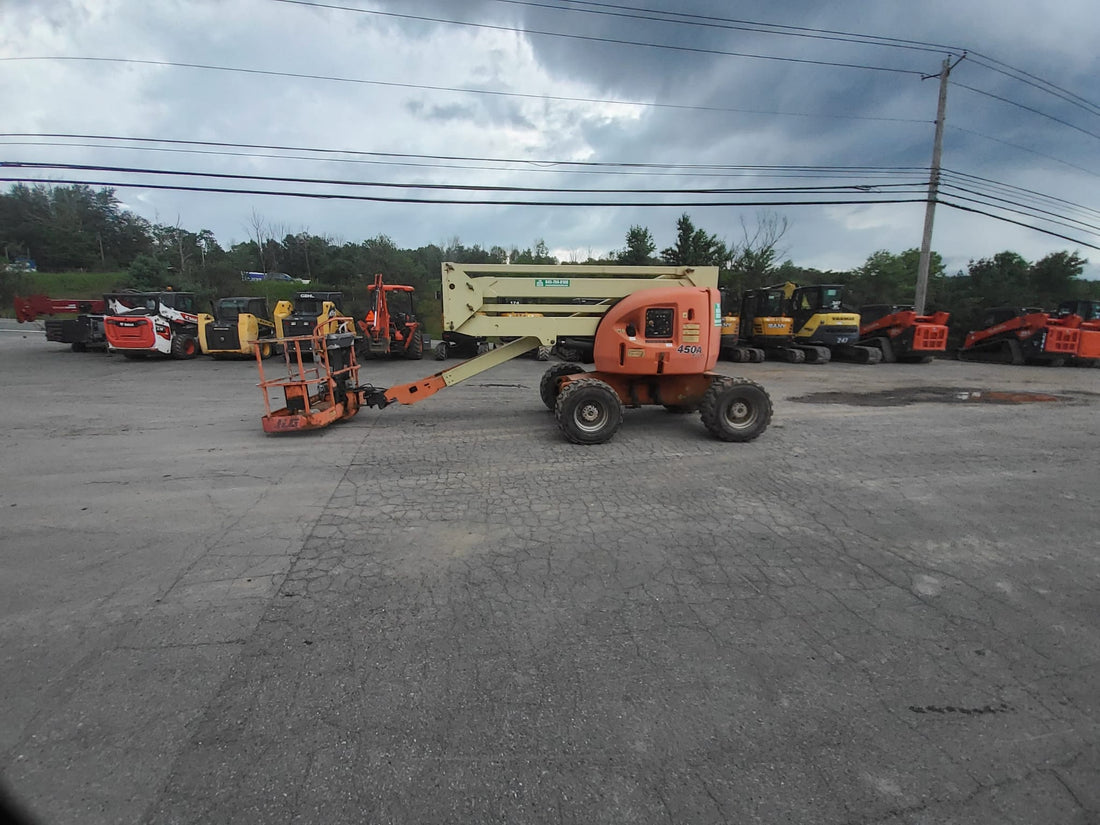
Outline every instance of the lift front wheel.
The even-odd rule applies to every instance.
[[[561,389],[556,402],[555,415],[560,428],[567,439],[576,444],[599,444],[610,440],[620,427],[623,420],[622,404],[617,393],[606,383],[597,379],[579,379],[569,383]]]
[[[741,378],[721,377],[715,379],[705,393],[700,406],[702,420],[708,431],[717,438],[730,442],[745,442],[755,439],[767,429],[772,416],[772,405],[769,397],[763,388],[754,382]]]

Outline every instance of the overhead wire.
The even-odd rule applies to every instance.
[[[726,56],[819,66],[846,68],[920,76],[921,72],[913,69],[801,58],[721,50],[670,44],[652,43],[589,35],[546,31],[535,29],[465,21],[395,12],[389,12],[322,2],[318,0],[271,0],[278,3],[343,11],[359,14],[444,24],[523,34],[656,49],[716,56]]]
[[[89,171],[136,175],[214,178],[228,180],[255,181],[336,186],[483,192],[531,192],[569,194],[670,194],[691,195],[714,194],[825,192],[833,193],[851,191],[864,193],[885,189],[922,186],[923,181],[910,181],[894,183],[857,183],[827,186],[750,187],[734,188],[726,187],[661,189],[657,188],[634,189],[618,188],[533,187],[472,184],[417,183],[300,177],[186,170],[169,170],[144,167],[122,167],[97,164],[84,164],[8,161],[0,161],[0,169],[54,169],[68,171]]]
[[[342,201],[366,201],[399,204],[566,207],[673,208],[835,206],[910,204],[926,203],[926,197],[909,199],[899,198],[867,198],[836,200],[808,200],[680,201],[637,202],[623,201],[610,202],[448,199],[379,196],[358,194],[238,189],[120,181],[52,178],[34,180],[23,177],[0,176],[0,182],[11,182],[50,185],[79,185],[221,194],[284,197]],[[966,206],[938,197],[937,203],[1026,228],[1100,251],[1100,245],[990,212]]]

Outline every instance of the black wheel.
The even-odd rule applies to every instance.
[[[549,368],[542,377],[539,390],[541,399],[549,410],[554,411],[559,393],[559,380],[562,376],[582,373],[586,372],[583,367],[574,363],[557,364]]]
[[[405,352],[405,357],[410,360],[422,360],[424,352],[422,331],[418,328],[411,334],[409,346]]]
[[[566,362],[579,362],[583,360],[581,352],[578,348],[565,346],[558,346],[555,351],[557,356]]]
[[[435,346],[434,351],[436,360],[441,361],[446,360],[448,356],[448,350],[447,345],[444,341]]]
[[[264,342],[266,343],[259,343],[258,345],[260,352],[260,358],[265,360],[271,357],[274,353],[274,348],[272,344]]]
[[[86,351],[86,345],[81,342],[75,342],[71,344],[71,351],[75,353],[82,353]]]
[[[199,348],[198,343],[194,337],[180,334],[173,337],[171,344],[171,357],[182,360],[194,358],[198,353]]]
[[[700,407],[703,423],[711,434],[722,440],[732,442],[745,442],[755,439],[765,431],[772,417],[772,405],[769,397],[761,386],[747,379],[722,376],[715,379],[705,393]]]
[[[806,362],[806,355],[804,351],[793,348],[788,348],[782,351],[785,362],[797,364]]]
[[[560,429],[569,441],[580,444],[597,444],[607,442],[621,426],[623,418],[622,402],[616,392],[606,382],[589,378],[571,382],[561,390],[556,401],[555,413]]]
[[[535,352],[535,357],[537,361],[544,362],[549,360],[550,354],[550,348],[545,346],[539,345]]]

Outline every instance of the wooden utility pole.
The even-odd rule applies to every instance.
[[[919,259],[914,309],[917,314],[924,314],[927,295],[934,216],[940,178],[942,144],[946,110],[948,78],[953,67],[950,56],[944,60],[941,71],[934,143],[922,240]],[[966,57],[964,53],[954,65]]]

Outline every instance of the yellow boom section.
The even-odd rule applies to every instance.
[[[508,337],[537,336],[544,345],[553,345],[559,337],[593,336],[604,313],[619,299],[641,290],[676,286],[717,288],[718,268],[713,266],[686,267],[666,266],[601,266],[570,264],[547,265],[463,264],[447,262],[442,267],[443,330],[478,337]]]

